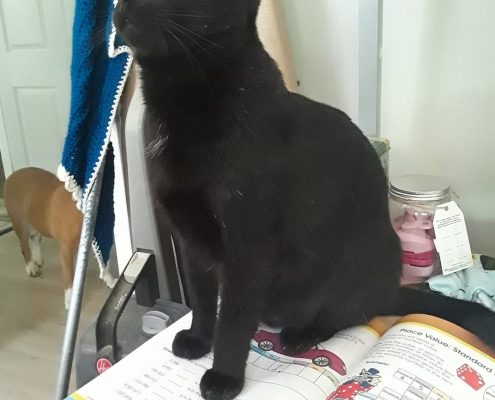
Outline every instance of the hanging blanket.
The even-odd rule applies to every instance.
[[[100,267],[100,278],[104,277],[103,273],[108,262],[113,242],[113,233],[115,216],[113,207],[114,169],[113,151],[110,142],[110,134],[116,111],[132,62],[132,57],[128,52],[128,48],[120,43],[112,23],[112,14],[116,1],[110,0],[76,0],[73,31],[71,75],[71,106],[68,130],[63,152],[61,164],[58,170],[58,176],[65,184],[66,189],[71,192],[79,210],[84,211],[88,194],[106,155],[102,188],[92,246]]]

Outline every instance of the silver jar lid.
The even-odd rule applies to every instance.
[[[448,198],[450,194],[451,184],[445,179],[437,176],[419,175],[407,175],[391,179],[390,184],[390,194],[400,199],[422,201],[433,201],[442,200]]]

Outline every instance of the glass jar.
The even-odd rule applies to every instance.
[[[392,225],[400,240],[402,249],[402,271],[401,284],[419,283],[438,273],[441,269],[440,260],[434,244],[433,217],[438,206],[451,200],[451,186],[448,181],[440,177],[424,175],[408,175],[394,178],[390,181],[389,198],[389,206]]]

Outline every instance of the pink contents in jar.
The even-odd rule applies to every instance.
[[[435,177],[417,175],[415,176],[406,176],[393,179],[390,184],[390,206],[391,218],[394,229],[400,239],[402,250],[402,268],[401,283],[406,284],[423,282],[440,269],[439,261],[434,242],[433,219],[436,207],[441,204],[450,200],[450,186],[444,179]]]

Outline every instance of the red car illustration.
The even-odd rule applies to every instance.
[[[309,359],[316,365],[322,367],[328,367],[341,375],[346,375],[346,366],[340,357],[329,351],[315,347],[296,356],[293,357],[297,358]],[[257,343],[259,348],[264,351],[273,351],[279,354],[289,356],[285,352],[280,344],[279,335],[278,333],[269,332],[264,330],[258,330],[253,338]]]

